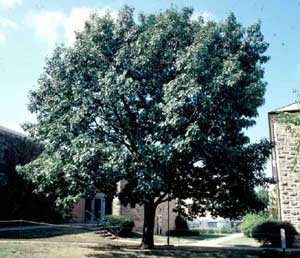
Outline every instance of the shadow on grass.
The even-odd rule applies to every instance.
[[[58,227],[38,229],[17,230],[11,231],[1,231],[0,234],[0,239],[39,239],[53,237],[67,235],[73,235],[91,232],[91,229],[84,228],[66,227],[61,226],[63,227]]]
[[[210,233],[206,234],[201,234],[198,236],[192,236],[180,237],[183,238],[194,240],[205,240],[214,239],[222,237],[224,237],[227,235],[225,234],[221,234]]]
[[[272,253],[253,251],[228,250],[224,250],[219,248],[196,248],[190,247],[186,248],[182,247],[159,247],[154,250],[141,250],[136,246],[131,246],[121,245],[117,246],[113,245],[107,245],[103,246],[97,246],[89,247],[93,250],[92,254],[86,256],[92,258],[107,257],[126,258],[149,257],[175,257],[198,258],[299,258],[300,256],[295,255],[290,255],[284,256],[281,254],[272,252]]]
[[[127,238],[134,239],[141,239],[142,237],[142,233],[138,232],[130,232],[128,236],[127,237]]]
[[[226,234],[218,234],[212,233],[208,233],[206,234],[201,234],[198,236],[171,236],[169,237],[175,239],[194,240],[205,240],[214,239],[226,236]],[[136,232],[131,232],[128,238],[135,239],[141,239],[142,237],[142,233]],[[155,235],[155,237],[166,237],[168,236],[162,235]]]

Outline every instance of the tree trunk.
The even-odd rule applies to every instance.
[[[153,237],[154,232],[155,214],[156,207],[153,200],[149,203],[145,203],[144,206],[144,215],[143,234],[141,246],[142,249],[153,249],[154,247],[154,235]]]

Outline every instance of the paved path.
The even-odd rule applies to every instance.
[[[185,244],[185,245],[194,246],[198,246],[215,247],[222,246],[222,243],[226,241],[242,237],[244,235],[241,233],[236,233],[223,237],[206,240],[198,240],[192,243]]]

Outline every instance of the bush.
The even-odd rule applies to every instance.
[[[175,230],[169,230],[167,233],[167,235],[172,236],[199,236],[199,231],[193,230],[189,230],[188,224],[186,219],[181,215],[177,215],[176,219],[175,220]]]
[[[220,233],[229,234],[241,232],[239,231],[241,230],[237,227],[223,227],[225,228],[221,228],[219,231]]]
[[[130,235],[134,226],[134,222],[126,217],[120,216],[107,215],[104,219],[104,227],[112,233],[118,236],[122,237],[126,237]]]
[[[245,215],[242,220],[242,223],[240,224],[240,228],[244,235],[248,237],[252,237],[252,233],[253,229],[257,224],[267,220],[267,218],[266,216],[261,214],[250,213],[246,215]]]
[[[189,230],[189,229],[186,219],[180,215],[177,215],[175,221],[175,226],[176,230]]]
[[[296,229],[292,226],[292,224],[288,222],[284,222],[273,220],[269,220],[260,223],[256,225],[253,229],[252,233],[252,237],[264,245],[270,245],[274,247],[280,247],[281,245],[280,229],[283,228],[285,229],[286,239],[286,243],[287,247],[291,247],[292,244],[297,233]]]
[[[180,230],[178,229],[174,229],[176,230],[171,230],[167,232],[167,235],[172,236],[199,236],[199,231],[195,230],[188,230],[184,229]]]

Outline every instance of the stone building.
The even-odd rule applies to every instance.
[[[72,213],[74,221],[81,223],[90,223],[92,224],[97,223],[101,223],[105,215],[110,215],[123,216],[129,218],[134,221],[135,226],[133,230],[140,232],[143,230],[144,212],[143,206],[137,204],[133,206],[129,204],[126,206],[122,205],[119,199],[115,198],[112,200],[107,200],[103,194],[99,193],[92,199],[86,198],[82,198],[79,202],[74,208]],[[175,219],[178,213],[174,212],[176,203],[175,200],[168,202],[161,203],[156,209],[155,222],[155,226],[154,230],[155,234],[166,234],[167,231],[175,228]],[[121,183],[119,183],[118,188],[122,187]]]
[[[299,153],[297,150],[296,139],[295,135],[287,126],[280,122],[279,115],[283,112],[287,112],[291,113],[300,112],[300,105],[296,103],[275,110],[268,113],[271,142],[275,145],[272,150],[272,174],[276,182],[276,186],[278,218],[282,220],[291,222],[300,233],[300,178]],[[300,128],[295,127],[291,129],[296,130]]]

